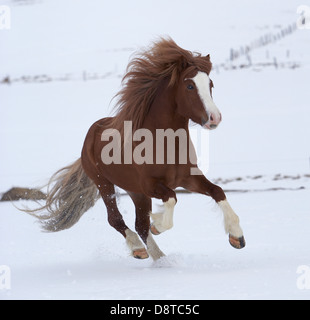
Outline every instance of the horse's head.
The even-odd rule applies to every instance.
[[[177,109],[179,114],[208,129],[215,129],[221,121],[222,117],[220,112],[213,101],[212,92],[213,83],[207,72],[203,72],[193,66],[190,66],[181,73],[178,83],[176,95]],[[205,59],[210,59],[208,55]]]

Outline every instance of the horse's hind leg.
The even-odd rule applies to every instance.
[[[150,231],[150,214],[152,206],[151,198],[150,198],[143,194],[138,193],[128,192],[133,201],[135,205],[136,211],[136,215],[135,228],[141,238],[147,246],[148,251],[151,256],[154,260],[158,260],[160,258],[164,256],[164,254],[159,248],[154,240]]]
[[[127,244],[132,254],[135,258],[142,259],[148,258],[148,254],[143,244],[140,240],[137,234],[128,228],[124,221],[122,216],[118,209],[116,201],[115,193],[115,189],[113,184],[106,180],[102,181],[102,179],[97,185],[104,202],[107,208],[108,220],[109,224],[118,231],[125,237]]]

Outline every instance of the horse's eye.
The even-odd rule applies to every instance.
[[[194,88],[195,87],[191,84],[187,85],[187,87],[188,90],[193,90]]]

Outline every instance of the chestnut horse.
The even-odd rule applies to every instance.
[[[215,129],[221,121],[221,114],[212,99],[212,90],[213,84],[209,77],[212,66],[209,55],[205,56],[182,49],[171,38],[158,40],[149,48],[134,57],[129,64],[123,80],[123,87],[118,94],[118,109],[115,116],[101,119],[91,126],[86,136],[80,159],[71,165],[60,170],[53,176],[50,182],[51,188],[48,192],[46,204],[40,208],[27,211],[41,220],[43,227],[46,231],[59,231],[70,227],[79,220],[83,213],[93,206],[100,195],[106,205],[109,224],[124,236],[133,256],[142,259],[151,256],[155,261],[164,255],[154,241],[153,237],[173,227],[173,214],[177,199],[174,189],[182,187],[190,191],[210,196],[215,200],[223,213],[225,230],[229,235],[229,241],[232,246],[240,249],[246,245],[238,217],[229,204],[222,189],[208,180],[190,158],[193,147],[189,134],[188,124],[191,120],[206,129]],[[135,228],[137,233],[129,229],[118,209],[115,197],[115,186],[122,188],[129,194],[135,206],[136,213]],[[175,143],[172,150],[168,148],[159,162],[158,147],[145,142],[153,142],[158,131],[174,133]],[[162,213],[152,214],[152,198],[162,199],[164,209]],[[184,142],[176,133],[183,132],[188,139]],[[48,215],[36,214],[47,209]],[[134,139],[126,137],[128,132],[133,134]],[[186,154],[181,162],[181,154],[185,149]],[[170,161],[170,154],[175,155],[175,161]],[[125,132],[125,125],[130,125],[129,131]],[[163,146],[167,147],[167,136]],[[194,166],[197,172],[192,175]]]

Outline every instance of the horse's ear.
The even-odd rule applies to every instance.
[[[210,61],[210,55],[209,53],[206,57],[206,59]]]

